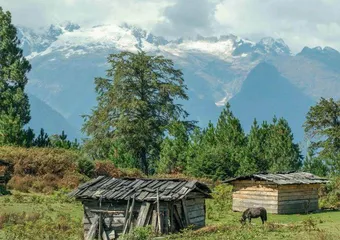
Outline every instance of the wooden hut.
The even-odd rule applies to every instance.
[[[211,197],[209,188],[204,184],[197,181],[190,181],[179,179],[142,179],[126,178],[120,179],[101,176],[80,186],[69,195],[72,196],[83,203],[84,211],[84,219],[83,217],[85,239],[90,239],[94,236],[100,236],[104,239],[116,239],[119,235],[130,232],[134,227],[139,227],[151,225],[153,230],[161,234],[175,232],[186,227],[191,226],[198,228],[205,226],[205,199]]]
[[[321,184],[327,183],[327,179],[319,177],[309,173],[303,172],[291,172],[293,173],[277,174],[255,174],[248,176],[237,177],[223,182],[233,184],[233,192],[232,196],[233,200],[232,207],[233,211],[243,211],[250,207],[265,207],[269,213],[283,214],[304,213],[314,211],[318,209],[318,191]]]

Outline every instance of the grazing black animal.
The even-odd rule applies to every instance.
[[[249,223],[251,223],[251,219],[260,217],[262,221],[262,223],[263,225],[266,220],[267,222],[267,213],[266,209],[262,207],[257,207],[259,208],[249,208],[244,211],[240,220],[240,221],[242,224],[246,223],[247,218],[249,221]]]

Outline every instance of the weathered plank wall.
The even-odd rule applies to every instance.
[[[96,214],[90,211],[93,210],[104,210],[102,209],[109,211],[120,211],[125,212],[126,208],[127,202],[102,202],[102,206],[100,207],[99,207],[97,199],[92,201],[83,201],[84,211],[83,223],[84,225],[84,236],[86,236],[91,226],[95,219]],[[109,228],[106,230],[110,231],[114,230],[115,232],[120,233],[124,230],[123,229],[125,218],[124,214],[115,215],[109,214],[104,214],[103,216],[105,224]],[[137,202],[135,204],[134,211],[140,210],[139,209],[141,205],[141,204]],[[134,215],[135,219],[137,214]]]
[[[84,236],[87,236],[89,230],[91,226],[95,219],[96,213],[91,212],[94,210],[117,211],[125,212],[117,215],[103,213],[103,217],[106,228],[104,230],[110,234],[110,232],[115,231],[115,233],[118,237],[123,231],[125,218],[125,214],[127,203],[126,201],[106,202],[102,202],[101,207],[98,206],[98,200],[94,200],[92,201],[83,201],[84,213],[83,221],[84,229]],[[160,202],[160,213],[162,221],[161,225],[162,229],[166,229],[167,227],[166,221],[169,216],[169,210],[167,202]],[[140,210],[143,203],[139,202],[135,202],[134,213],[131,221],[133,226],[137,226],[138,215]]]
[[[238,181],[233,182],[233,192],[232,196],[233,198],[232,211],[243,211],[250,207],[265,207],[268,213],[278,213],[278,196],[279,198],[278,189],[278,185],[270,183],[263,181],[259,181],[244,180]]]
[[[187,195],[187,198],[185,202],[185,206],[189,223],[189,225],[193,225],[196,229],[205,226],[205,218],[206,212],[205,203],[205,199],[204,195],[198,192],[192,192]]]
[[[304,185],[283,185],[279,186],[278,205],[278,213],[282,214],[299,213],[304,213],[314,211],[318,209],[318,192],[320,185],[318,184],[308,184]]]

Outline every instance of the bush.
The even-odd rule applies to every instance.
[[[122,236],[122,240],[147,240],[152,239],[153,235],[152,229],[151,226],[148,226],[144,227],[137,227],[133,229],[132,233],[127,234]]]
[[[225,215],[225,213],[231,211],[232,205],[232,186],[225,184],[221,184],[219,185],[218,185],[213,189],[212,194],[213,199],[209,200],[207,203],[207,208],[208,218],[213,219],[219,219]]]
[[[11,194],[10,193],[4,186],[0,185],[0,196],[7,195]]]
[[[61,188],[73,189],[88,178],[80,173],[79,172],[79,165],[77,161],[85,161],[81,159],[80,152],[62,149],[40,148],[34,148],[4,147],[0,147],[0,158],[12,163],[14,165],[13,169],[12,176],[8,183],[8,188],[26,192],[32,191],[35,192],[50,193]],[[90,171],[89,168],[84,166],[82,170]]]
[[[330,181],[330,182],[322,186],[319,193],[320,197],[320,201],[319,202],[320,208],[325,209],[339,209],[340,207],[340,177],[333,177]]]
[[[98,160],[96,161],[95,162],[94,177],[103,176],[113,177],[117,178],[121,177],[122,173],[114,164],[114,163],[108,160],[104,161],[105,160]]]
[[[84,175],[88,177],[92,177],[94,173],[95,166],[94,162],[85,157],[80,157],[78,160],[77,165],[78,163],[78,171],[79,173]]]

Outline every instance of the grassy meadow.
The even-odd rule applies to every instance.
[[[214,200],[207,200],[207,225],[205,228],[195,231],[188,229],[181,233],[165,237],[164,239],[193,239],[197,240],[210,239],[250,240],[264,239],[279,240],[288,239],[311,240],[315,239],[320,240],[328,240],[339,239],[340,235],[340,211],[333,211],[323,212],[305,215],[273,215],[269,214],[267,222],[263,227],[259,219],[254,219],[250,225],[241,226],[238,220],[241,214],[230,211],[230,198],[224,195],[229,193],[229,189],[223,192],[224,188],[220,187],[218,194]],[[62,190],[51,195],[34,194],[15,192],[10,196],[4,196],[0,197],[0,239],[36,240],[43,239],[57,240],[61,239],[70,240],[82,239],[82,207],[79,203],[67,198]],[[128,238],[137,240],[152,239],[147,229],[138,229]]]

